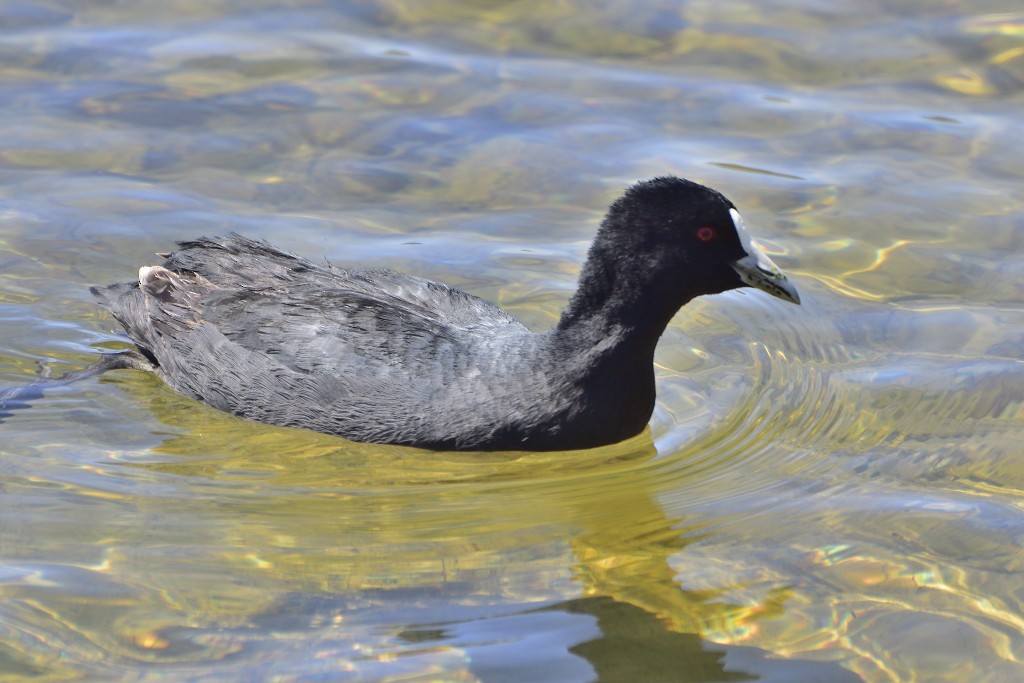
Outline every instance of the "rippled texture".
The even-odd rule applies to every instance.
[[[100,350],[126,347],[113,322],[89,299],[88,285],[124,280],[177,239],[233,230],[337,263],[377,263],[448,282],[499,303],[536,329],[552,324],[570,294],[595,226],[609,201],[634,179],[671,172],[715,186],[736,202],[755,235],[796,282],[805,303],[799,308],[742,291],[698,300],[680,312],[658,349],[659,402],[649,433],[613,447],[569,454],[448,454],[369,446],[242,422],[176,395],[150,376],[124,371],[57,390],[0,426],[0,680],[554,680],[1010,681],[1024,678],[1024,609],[1021,604],[1024,399],[1024,163],[1024,14],[998,2],[483,2],[93,2],[0,4],[0,372],[0,388],[87,365]]]

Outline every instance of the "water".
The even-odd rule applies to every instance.
[[[677,317],[658,349],[659,404],[648,433],[614,447],[573,454],[426,454],[244,423],[178,396],[142,373],[120,372],[58,390],[0,426],[0,681],[112,680],[695,681],[1006,681],[1024,678],[1024,609],[1021,604],[1024,392],[1024,212],[1024,13],[999,2],[484,2],[53,2],[0,4],[0,387],[85,366],[100,349],[125,348],[112,320],[92,303],[87,286],[127,279],[177,239],[233,230],[337,263],[378,263],[445,281],[497,302],[537,329],[552,324],[569,295],[594,229],[607,203],[634,179],[672,172],[714,185],[738,204],[752,230],[801,289],[802,308],[741,291],[695,301]]]

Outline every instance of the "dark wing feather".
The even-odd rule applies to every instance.
[[[441,284],[387,270],[350,270],[317,264],[279,250],[266,243],[233,235],[182,242],[160,267],[142,269],[143,286],[118,285],[95,292],[134,339],[144,346],[154,345],[151,327],[166,337],[184,333],[202,322],[213,326],[226,339],[252,352],[270,355],[277,363],[302,373],[345,372],[350,365],[365,374],[369,364],[392,373],[416,375],[443,356],[450,372],[458,373],[465,340],[509,328],[526,331],[515,318],[487,301]]]

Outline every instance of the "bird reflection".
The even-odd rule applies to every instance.
[[[565,631],[559,662],[590,667],[601,680],[739,681],[785,671],[781,680],[859,680],[835,665],[767,659],[768,653],[754,648],[713,645],[701,637],[711,628],[720,633],[743,607],[729,604],[725,590],[690,590],[678,583],[672,563],[685,562],[686,546],[709,533],[702,521],[667,515],[656,499],[662,477],[653,465],[657,452],[648,434],[609,448],[564,453],[445,453],[351,443],[315,433],[254,425],[181,398],[140,374],[120,381],[172,429],[147,457],[125,464],[157,478],[174,475],[189,502],[188,517],[207,532],[195,541],[221,564],[223,584],[178,582],[176,603],[204,605],[206,620],[218,620],[204,596],[214,590],[238,593],[231,605],[249,604],[252,626],[291,614],[290,624],[354,623],[376,633],[377,646],[399,657],[422,652],[424,646],[467,649],[475,676],[500,681],[484,670],[487,658],[475,630],[502,624],[495,619],[529,619],[552,613],[590,625],[585,632]],[[286,625],[278,621],[264,634],[256,627],[251,638],[275,638]],[[146,505],[159,509],[161,501],[153,498]]]

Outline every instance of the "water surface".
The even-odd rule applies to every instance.
[[[55,391],[0,426],[0,681],[116,680],[691,681],[1006,681],[1024,678],[1024,609],[1021,604],[1024,399],[1024,126],[1024,14],[998,2],[597,2],[193,2],[53,2],[0,5],[0,388],[86,366],[99,351],[127,347],[114,322],[91,302],[87,286],[129,279],[177,239],[232,230],[336,263],[378,263],[454,284],[505,306],[536,330],[551,325],[571,293],[594,228],[607,204],[634,180],[672,172],[718,187],[739,206],[756,237],[794,278],[805,303],[799,309],[756,293],[733,292],[692,302],[677,316],[658,349],[658,405],[648,433],[613,447],[569,454],[450,454],[353,444],[325,436],[246,423],[176,395],[150,376],[124,370]]]

